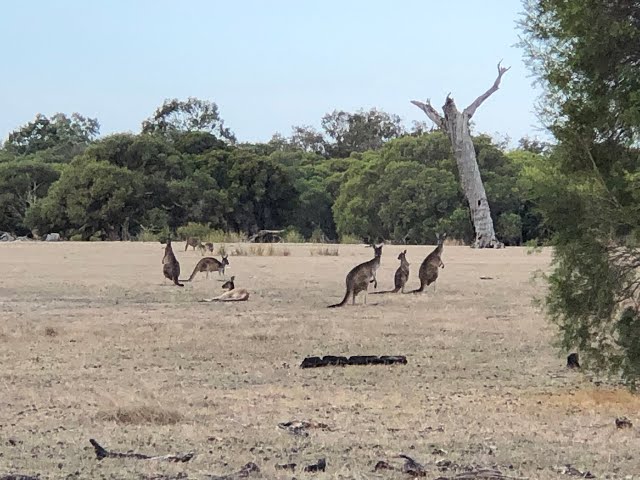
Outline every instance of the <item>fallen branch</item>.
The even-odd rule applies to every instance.
[[[0,480],[41,480],[37,477],[27,475],[15,474],[7,474],[0,476]]]
[[[322,458],[318,460],[316,464],[313,464],[305,466],[303,470],[305,472],[315,473],[316,472],[325,472],[326,468],[326,459]]]
[[[323,423],[318,422],[298,421],[291,421],[287,422],[279,423],[278,427],[289,432],[294,435],[308,436],[308,432],[305,430],[312,429],[319,429],[332,431],[331,430],[328,425]]]
[[[382,365],[403,364],[407,364],[406,356],[396,355],[394,356],[353,356],[349,357],[341,356],[307,357],[301,363],[300,368],[314,368],[328,366],[363,365]]]
[[[460,473],[453,476],[445,477],[438,477],[434,480],[473,480],[477,479],[488,480],[527,480],[528,477],[516,477],[502,474],[500,471],[492,469],[482,469],[469,472]]]
[[[280,234],[284,232],[284,230],[261,230],[250,237],[248,240],[249,243],[253,243],[257,241],[261,242],[269,237],[270,237],[278,243],[282,241]],[[263,242],[266,243],[268,242]]]
[[[105,458],[132,458],[142,460],[156,460],[173,462],[177,463],[190,461],[195,455],[194,451],[185,454],[154,456],[138,453],[129,452],[125,453],[108,451],[93,439],[88,440],[94,448],[97,459],[101,460]]]

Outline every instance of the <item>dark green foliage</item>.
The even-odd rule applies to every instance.
[[[59,146],[69,144],[58,137],[42,146],[37,135],[22,154],[6,148],[0,151],[0,186],[7,185],[1,197],[3,229],[27,234],[31,227],[43,234],[53,230],[73,239],[125,239],[136,236],[147,239],[172,233],[190,223],[209,230],[237,231],[249,235],[260,229],[279,229],[287,227],[308,239],[384,239],[397,242],[432,242],[438,230],[467,243],[474,236],[448,138],[440,132],[428,132],[420,125],[407,135],[398,117],[374,109],[352,113],[336,111],[323,117],[321,134],[310,127],[295,127],[289,139],[276,134],[269,143],[235,143],[213,103],[191,99],[168,101],[145,123],[142,134],[118,133],[95,140],[90,125],[82,122],[80,116],[55,116],[56,131],[68,130],[74,132],[75,153]],[[478,136],[476,146],[497,221],[512,245],[528,239],[529,230],[545,241],[537,212],[537,193],[529,177],[541,155],[523,151],[504,153],[504,146],[494,144],[488,136]],[[32,183],[26,172],[47,177]],[[50,120],[38,117],[43,128],[53,128]]]
[[[97,137],[99,133],[99,124],[97,120],[85,117],[79,114],[75,113],[68,117],[60,112],[49,118],[40,114],[31,122],[10,133],[4,144],[5,151],[15,155],[26,155],[44,151],[51,151],[60,156],[67,157],[67,160],[80,153],[87,144]]]
[[[53,165],[29,160],[15,161],[0,163],[0,230],[13,232],[19,235],[27,235],[30,231],[24,220],[27,209],[36,205],[47,193],[50,186],[61,176],[58,170]]]
[[[220,117],[217,105],[213,102],[190,97],[184,101],[176,99],[168,99],[155,111],[153,116],[142,122],[142,133],[157,134],[175,140],[186,133],[195,132],[207,132],[220,140],[235,142],[235,136],[229,129],[224,126],[224,122]]]
[[[467,242],[474,238],[471,221],[457,177],[457,168],[451,152],[449,140],[440,131],[418,136],[407,136],[391,141],[377,151],[351,156],[351,166],[345,173],[333,210],[338,233],[342,235],[355,235],[363,238],[377,237],[396,242],[424,243],[434,241],[436,232],[448,232],[450,238],[457,238]],[[476,144],[487,191],[493,206],[492,211],[494,218],[507,236],[508,244],[519,245],[524,239],[520,212],[525,202],[535,200],[533,191],[520,187],[526,184],[524,164],[514,161],[486,136],[479,136]]]
[[[546,87],[542,114],[558,141],[549,158],[549,163],[535,173],[532,188],[537,191],[538,211],[542,213],[544,226],[555,232],[554,270],[549,278],[550,288],[546,301],[548,313],[560,329],[563,348],[578,348],[588,368],[619,376],[633,388],[640,378],[640,365],[637,306],[639,301],[640,223],[637,173],[640,166],[640,70],[640,4],[624,0],[531,0],[526,3],[526,14],[522,24],[526,36],[523,42],[532,66]]]
[[[92,238],[115,240],[122,238],[122,228],[136,228],[136,219],[141,218],[143,207],[142,201],[143,191],[142,174],[103,161],[99,161],[83,156],[76,159],[64,169],[60,178],[51,188],[46,198],[38,202],[28,210],[25,222],[29,227],[43,233],[51,231],[63,232],[69,236],[78,235],[85,240]]]

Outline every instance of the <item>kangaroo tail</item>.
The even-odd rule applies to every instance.
[[[421,282],[421,286],[417,289],[411,291],[408,293],[420,293],[424,291],[424,283]]]
[[[336,304],[330,305],[326,308],[332,308],[341,307],[345,305],[347,303],[350,292],[350,289],[347,288],[347,290],[343,299],[341,302]]]
[[[401,289],[397,288],[394,288],[396,289],[385,291],[372,292],[369,294],[374,294],[372,295],[379,294],[383,294],[396,293]]]
[[[185,282],[191,282],[198,272],[198,265],[195,266],[193,271],[189,278],[184,280],[180,280],[180,281]]]
[[[180,281],[176,275],[173,279],[174,284],[181,287],[184,287],[184,284],[180,283]]]

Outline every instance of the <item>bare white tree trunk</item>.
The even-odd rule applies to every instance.
[[[410,102],[423,110],[432,121],[449,136],[457,163],[462,188],[468,201],[475,230],[476,238],[473,246],[477,248],[500,248],[504,245],[497,240],[488,202],[477,161],[474,147],[471,136],[469,123],[477,108],[499,88],[501,78],[509,68],[501,67],[499,62],[498,67],[498,75],[493,85],[466,108],[461,113],[457,108],[453,99],[448,95],[443,107],[444,117],[433,108],[429,100],[425,102],[415,101]]]

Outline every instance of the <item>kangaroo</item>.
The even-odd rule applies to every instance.
[[[230,280],[226,282],[222,285],[222,289],[227,290],[233,290],[235,287],[234,283],[235,277],[236,276],[231,276]]]
[[[355,267],[349,272],[346,278],[346,292],[344,298],[340,303],[328,306],[328,308],[343,307],[347,302],[350,295],[352,298],[352,304],[355,304],[355,299],[358,294],[364,291],[365,295],[364,303],[366,304],[366,293],[368,290],[369,283],[374,283],[374,288],[377,288],[376,272],[380,265],[383,244],[376,246],[372,244],[371,247],[374,248],[374,258]]]
[[[377,294],[396,293],[400,290],[404,294],[404,289],[409,276],[409,268],[410,264],[406,259],[407,250],[405,250],[399,254],[398,259],[401,262],[400,265],[396,271],[394,277],[394,283],[395,287],[393,290],[378,292],[374,292],[371,294]]]
[[[441,235],[436,234],[437,242],[436,248],[428,255],[422,263],[419,270],[420,288],[412,291],[411,293],[418,293],[423,292],[425,288],[436,281],[438,277],[440,267],[444,268],[444,264],[442,261],[441,257],[443,249],[443,243],[446,237],[446,233]]]
[[[163,273],[166,278],[173,281],[175,285],[182,287],[185,285],[179,283],[180,265],[176,258],[172,249],[171,241],[169,237],[165,249],[165,253],[162,261],[163,267]]]
[[[185,248],[186,252],[189,246],[193,247],[194,252],[196,248],[201,248],[200,246],[202,245],[200,240],[198,238],[194,237],[188,237],[186,241]]]
[[[210,272],[218,271],[220,275],[224,275],[225,267],[229,265],[228,256],[224,255],[220,261],[212,257],[207,257],[203,258],[198,262],[193,271],[191,275],[188,279],[183,281],[187,282],[191,282],[195,276],[199,272],[206,272],[206,278],[208,278]]]
[[[214,249],[214,247],[213,243],[209,242],[206,242],[204,246],[207,251],[211,253],[213,253]]]
[[[245,289],[235,289],[225,292],[217,297],[209,299],[203,299],[202,302],[228,302],[245,301],[249,299],[250,293]]]

